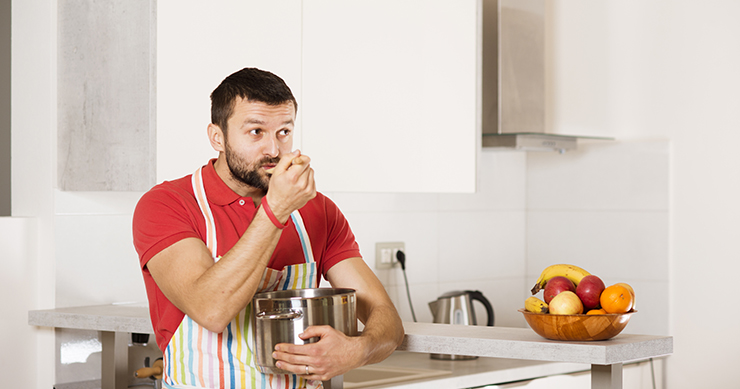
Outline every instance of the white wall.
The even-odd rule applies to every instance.
[[[3,385],[9,387],[37,387],[43,380],[36,381],[36,367],[37,347],[45,340],[53,339],[53,333],[48,329],[37,330],[27,324],[27,310],[36,305],[39,287],[36,282],[37,278],[37,245],[38,227],[34,218],[22,218],[0,217],[0,267],[2,271],[0,278],[0,309],[3,313],[0,317],[0,344],[2,348],[0,355],[0,364],[4,379]],[[46,362],[53,361],[53,351],[50,359],[46,357]]]
[[[17,374],[18,370],[6,365],[1,368],[5,377],[12,377],[16,387],[50,388],[54,383],[55,356],[53,330],[46,328],[34,328],[32,336],[22,331],[15,331],[18,325],[27,324],[27,310],[53,308],[55,291],[55,265],[54,240],[53,199],[55,144],[53,135],[56,122],[55,75],[56,48],[54,42],[56,22],[55,1],[22,1],[14,0],[11,5],[12,13],[11,104],[12,216],[33,219],[37,236],[33,238],[19,236],[19,240],[7,242],[12,245],[6,249],[11,252],[26,253],[28,258],[5,257],[3,261],[27,261],[35,264],[33,271],[23,274],[22,285],[35,285],[35,295],[22,306],[16,306],[20,311],[15,323],[3,323],[1,330],[15,333],[25,346],[16,350],[15,361],[21,361],[35,371],[30,374]],[[12,298],[23,291],[3,289],[3,299]],[[30,241],[35,241],[37,246],[32,249],[25,246]],[[11,227],[16,222],[8,222]]]
[[[740,269],[736,241],[740,233],[740,180],[737,173],[740,157],[735,147],[740,141],[740,72],[739,24],[740,2],[728,0],[696,1],[605,1],[572,0],[567,2],[548,2],[551,8],[551,50],[549,60],[553,63],[550,78],[553,88],[550,102],[553,114],[550,123],[557,132],[574,132],[630,138],[662,138],[671,140],[670,263],[669,312],[675,352],[667,362],[667,388],[717,388],[738,386],[731,373],[740,362],[740,339],[734,335],[740,313],[725,309],[725,298],[733,298],[735,277]]]

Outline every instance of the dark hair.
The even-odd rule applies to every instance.
[[[227,76],[211,94],[211,123],[218,125],[225,133],[227,129],[227,122],[233,112],[237,96],[252,102],[261,102],[270,105],[280,105],[288,102],[292,102],[297,113],[297,102],[290,89],[282,78],[270,72],[254,68],[245,68]]]

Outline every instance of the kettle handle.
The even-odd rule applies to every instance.
[[[476,300],[482,303],[486,309],[487,315],[487,326],[494,326],[494,312],[492,306],[486,297],[479,291],[472,291],[466,291],[470,296],[472,300]]]

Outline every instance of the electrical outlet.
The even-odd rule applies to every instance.
[[[402,242],[376,242],[376,269],[389,269],[399,264],[396,256],[398,251],[405,251],[405,244]]]

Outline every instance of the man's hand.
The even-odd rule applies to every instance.
[[[360,343],[364,341],[359,337],[349,337],[329,326],[311,326],[303,333],[298,336],[304,340],[314,337],[320,337],[319,342],[300,345],[283,343],[276,345],[273,358],[277,360],[277,367],[312,380],[320,380],[325,381],[335,376],[343,374],[352,369],[362,366],[364,361],[360,359],[364,346]]]
[[[362,332],[359,336],[350,337],[328,326],[311,326],[299,337],[304,340],[313,337],[320,337],[318,342],[305,345],[278,344],[272,358],[277,360],[278,367],[312,379],[320,379],[324,381],[358,367],[382,361],[390,355],[402,341],[404,334],[402,322],[394,306],[381,283],[361,257],[345,259],[332,267],[327,273],[327,279],[334,288],[351,288],[356,290],[357,302],[357,318],[365,325]],[[306,375],[306,365],[310,374]]]
[[[302,154],[297,150],[282,157],[277,165],[272,172],[269,189],[266,195],[268,203],[273,212],[280,222],[284,223],[293,211],[302,207],[310,200],[316,196],[316,191],[314,179],[314,172],[310,165],[310,158]]]

